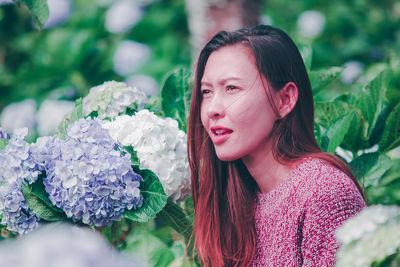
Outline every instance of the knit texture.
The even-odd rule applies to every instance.
[[[338,243],[335,239],[335,230],[346,220],[359,212],[365,207],[365,203],[355,184],[346,174],[324,161],[318,159],[308,158],[301,162],[292,170],[287,178],[273,190],[265,194],[259,192],[255,214],[255,225],[257,237],[257,246],[252,266],[335,266],[335,255],[339,247]]]

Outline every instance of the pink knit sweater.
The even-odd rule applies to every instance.
[[[307,158],[295,167],[287,178],[273,190],[265,194],[259,193],[256,209],[255,220],[257,239],[256,253],[253,260],[252,266],[333,266],[335,262],[335,255],[339,246],[334,235],[336,229],[347,219],[362,210],[365,206],[365,202],[351,179],[342,172],[322,160]]]

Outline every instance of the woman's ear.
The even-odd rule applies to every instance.
[[[278,100],[278,112],[282,120],[285,117],[292,111],[295,106],[297,102],[298,96],[298,89],[296,85],[292,82],[288,82],[277,94]]]

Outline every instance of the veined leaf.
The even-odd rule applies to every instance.
[[[385,128],[383,133],[382,138],[379,144],[379,147],[381,151],[388,151],[400,145],[400,103],[395,106],[395,107],[388,117],[385,124]]]
[[[340,118],[327,128],[325,133],[323,137],[325,136],[329,140],[327,145],[326,143],[324,148],[323,149],[327,152],[334,153],[336,148],[343,142],[345,136],[349,130],[352,121],[354,116],[353,112],[350,113]]]
[[[169,199],[166,205],[162,211],[158,214],[158,218],[167,223],[176,231],[181,235],[184,237],[185,243],[189,240],[193,230],[193,226],[191,222],[187,216],[182,208],[177,204],[170,200]]]
[[[346,114],[347,114],[354,109],[347,103],[343,101],[339,100],[336,100],[332,102],[316,102],[315,105],[315,118],[316,122],[325,128],[327,128],[333,123]]]
[[[385,106],[382,110],[378,117],[373,129],[371,131],[368,140],[368,147],[371,147],[379,142],[382,137],[385,127],[386,120],[388,116],[390,111],[388,106]]]
[[[59,213],[63,213],[63,210],[57,207],[52,203],[48,197],[48,193],[46,191],[43,183],[43,179],[44,175],[40,175],[36,181],[30,186],[32,194],[33,194],[45,203],[45,204],[56,212]]]
[[[154,266],[167,267],[174,259],[174,255],[171,249],[167,245],[154,235],[144,229],[136,229],[127,236],[126,240],[127,246],[124,250],[135,258],[139,260],[142,264],[141,266]]]
[[[58,127],[58,130],[57,137],[61,139],[65,139],[66,138],[68,126],[74,122],[80,120],[78,119],[84,118],[83,111],[83,105],[81,97],[80,99],[76,100],[75,106],[71,111],[67,113],[61,122]]]
[[[319,70],[317,71],[310,71],[309,74],[310,80],[314,94],[319,91],[330,83],[337,79],[341,74],[343,72],[344,68],[340,67],[331,67],[331,68]]]
[[[362,89],[359,95],[360,96],[356,96],[355,107],[360,111],[362,116],[366,121],[366,127],[364,132],[362,132],[364,139],[367,139],[370,135],[371,132],[374,127],[378,117],[382,110],[384,106],[384,97],[386,92],[386,88],[387,78],[388,71],[383,71],[374,79],[364,87]]]
[[[30,11],[33,17],[35,22],[36,22],[40,29],[42,29],[49,16],[49,10],[47,4],[47,0],[14,0],[17,4],[21,4],[22,3],[26,5]]]
[[[186,126],[189,115],[190,101],[190,92],[191,94],[189,78],[190,80],[190,72],[180,68],[168,75],[163,84],[161,91],[162,100],[161,104],[165,116],[170,117],[177,120],[180,126],[180,128],[186,131]]]
[[[164,192],[162,185],[155,174],[149,170],[135,170],[134,171],[142,176],[144,180],[140,186],[141,193],[143,197],[143,202],[142,206],[135,210],[128,210],[123,213],[125,217],[133,221],[146,222],[154,218],[156,214],[160,212],[163,209],[167,202],[167,197]]]
[[[24,196],[26,202],[30,210],[32,210],[35,215],[40,218],[47,221],[61,221],[66,219],[66,215],[63,213],[57,212],[53,209],[48,206],[47,204],[34,194],[33,194],[31,189],[28,185],[22,184],[22,192]]]
[[[355,152],[359,150],[364,149],[367,147],[368,140],[366,136],[361,133],[364,133],[366,128],[367,128],[367,122],[362,116],[359,110],[355,109],[353,109],[354,111],[354,115],[352,121],[350,125],[350,128],[343,141],[344,148],[349,150],[353,152]]]
[[[349,165],[352,170],[356,176],[360,179],[364,178],[364,183],[365,187],[366,187],[378,184],[381,178],[385,173],[389,169],[392,167],[393,163],[389,157],[382,153],[378,152],[373,152],[375,153],[370,153],[364,154],[358,157],[351,161]]]

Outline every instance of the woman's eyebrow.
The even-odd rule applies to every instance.
[[[218,85],[223,85],[231,81],[243,81],[243,79],[238,77],[230,77],[223,79],[219,81],[218,80]],[[201,81],[201,85],[208,86],[212,86],[212,83],[210,82],[205,81]]]

